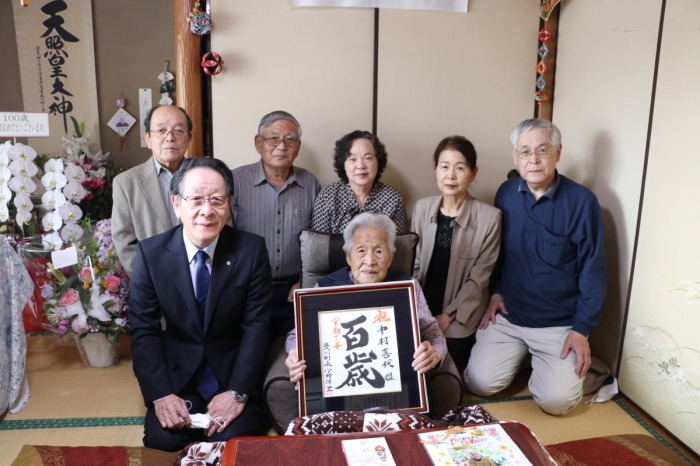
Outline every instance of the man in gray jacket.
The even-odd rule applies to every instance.
[[[115,177],[113,184],[112,236],[118,256],[126,272],[131,276],[138,242],[157,234],[163,233],[179,223],[171,205],[169,184],[173,174],[180,167],[191,138],[192,122],[184,109],[172,105],[153,107],[144,120],[146,130],[143,136],[153,156],[143,163]]]

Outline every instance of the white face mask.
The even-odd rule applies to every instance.
[[[191,423],[191,428],[195,428],[208,429],[212,422],[220,426],[223,426],[223,418],[219,417],[213,418],[207,414],[201,413],[195,413],[190,415]],[[189,400],[185,400],[189,411],[192,407],[192,404]]]
[[[197,428],[208,429],[212,422],[222,427],[223,423],[216,419],[221,419],[223,422],[223,418],[213,418],[209,415],[200,413],[190,414],[191,424],[191,428]]]
[[[618,385],[617,380],[618,379],[614,378],[612,383],[602,386],[594,396],[589,400],[585,402],[585,406],[591,406],[595,403],[601,403],[606,401],[614,397],[618,392]]]

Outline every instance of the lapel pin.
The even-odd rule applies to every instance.
[[[227,261],[227,265],[230,265],[232,263],[229,261]]]

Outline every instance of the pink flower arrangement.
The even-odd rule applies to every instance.
[[[80,298],[79,294],[76,290],[72,289],[68,289],[60,298],[60,303],[63,307],[76,303]]]
[[[84,235],[82,244],[73,244],[78,250],[79,264],[57,270],[48,262],[46,277],[49,282],[42,287],[42,296],[46,296],[44,303],[44,311],[50,325],[50,329],[62,335],[69,334],[83,336],[89,332],[104,332],[109,341],[114,341],[119,334],[128,330],[127,305],[129,290],[129,279],[117,257],[111,237],[111,222],[108,218],[97,223],[91,235]]]
[[[114,275],[110,275],[104,280],[102,284],[109,292],[113,293],[117,292],[121,283],[121,279],[118,277]]]

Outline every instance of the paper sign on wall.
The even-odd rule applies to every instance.
[[[0,112],[0,137],[49,137],[49,122],[47,113],[25,112]]]

